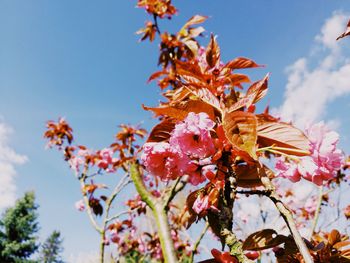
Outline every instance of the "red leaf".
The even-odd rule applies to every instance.
[[[205,88],[199,89],[192,89],[189,87],[187,88],[196,96],[206,103],[212,106],[221,112],[220,102],[218,98],[209,90]]]
[[[253,159],[257,160],[256,152],[257,130],[257,120],[254,114],[246,112],[240,111],[236,111],[230,112],[224,114],[223,121],[223,126],[226,136],[233,146],[238,148],[244,152],[248,153]]]
[[[258,124],[257,129],[258,141],[259,147],[265,147],[272,146],[279,147],[278,151],[288,154],[299,156],[309,155],[309,141],[302,131],[287,123],[267,120],[267,117],[261,114],[257,116],[258,118]]]
[[[261,65],[259,65],[252,60],[243,57],[239,57],[235,59],[228,62],[224,67],[224,68],[228,68],[232,70],[238,69],[251,68],[257,67],[261,67]]]
[[[147,142],[160,142],[167,141],[170,137],[173,130],[175,126],[175,121],[172,119],[165,119],[154,127],[151,131],[148,140],[147,138]]]
[[[339,37],[338,36],[336,40],[338,40],[345,37],[350,35],[350,21],[349,19],[347,26],[347,27],[344,33],[342,33]]]
[[[211,34],[211,39],[209,44],[206,50],[206,60],[210,68],[212,68],[216,66],[216,65],[220,63],[220,49],[218,45],[214,36],[212,35]]]
[[[206,16],[196,15],[192,17],[186,22],[186,23],[183,27],[182,29],[185,29],[193,25],[203,23],[208,17]]]
[[[268,87],[268,83],[269,75],[268,73],[263,79],[254,83],[249,87],[245,96],[251,98],[251,101],[245,106],[248,107],[252,104],[254,104],[264,97],[266,95]]]

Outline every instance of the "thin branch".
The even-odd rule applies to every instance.
[[[181,191],[185,187],[187,182],[180,180],[183,178],[179,177],[174,184],[169,192],[168,196],[166,197],[166,201],[164,203],[165,209],[168,209],[168,207],[171,201],[173,200],[177,193]]]
[[[129,214],[130,212],[130,210],[126,210],[126,211],[121,212],[110,217],[106,219],[106,223],[108,223],[113,220],[116,219],[117,219],[122,216],[126,214]]]
[[[157,16],[156,14],[153,15],[154,25],[158,34],[160,35],[161,33],[158,23]]]
[[[270,192],[269,197],[273,202],[278,210],[285,221],[290,231],[299,250],[305,262],[306,263],[312,263],[314,262],[307,247],[304,242],[299,232],[298,231],[291,212],[282,201],[279,196],[275,193],[275,188],[270,179],[265,175],[266,176],[261,177],[261,179],[262,183],[267,191]]]
[[[202,231],[200,235],[196,241],[193,246],[192,251],[190,258],[190,262],[193,262],[194,258],[194,256],[197,250],[199,245],[207,231],[209,227],[209,223],[207,221],[205,225],[205,226]]]
[[[84,170],[80,178],[79,179],[82,191],[84,203],[85,203],[87,213],[89,217],[91,223],[95,229],[98,233],[101,233],[102,231],[101,227],[99,226],[94,217],[90,206],[88,197],[86,191],[84,190],[86,186],[85,184],[85,180],[87,175],[88,168],[88,164],[85,164]]]
[[[309,239],[310,237],[310,240],[315,232],[317,225],[321,209],[321,207],[323,199],[323,186],[320,186],[319,189],[319,193],[318,197],[317,204],[314,217],[313,220],[312,226]]]

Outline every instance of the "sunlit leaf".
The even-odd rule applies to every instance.
[[[220,49],[218,45],[214,36],[212,35],[211,34],[211,39],[209,44],[206,50],[206,60],[210,68],[212,68],[216,66],[220,61]]]
[[[153,127],[147,140],[147,142],[160,142],[167,141],[170,137],[173,130],[175,126],[175,121],[172,119],[166,119],[164,120]]]
[[[259,147],[263,147],[274,146],[279,147],[277,150],[286,154],[290,154],[298,156],[302,156],[309,155],[309,141],[302,131],[287,123],[279,122],[275,122],[267,120],[267,118],[262,115],[258,115],[258,122],[257,129],[258,141]]]
[[[239,57],[235,59],[228,62],[224,67],[232,70],[239,69],[249,68],[260,67],[260,65],[259,65],[252,60],[243,57]]]
[[[345,33],[344,31],[340,36],[338,36],[336,40],[338,40],[345,37],[350,35],[350,21],[349,19],[346,30],[345,29]]]
[[[243,243],[243,249],[246,250],[250,250],[257,251],[275,247],[279,245],[284,243],[289,238],[283,235],[279,235],[275,230],[271,229],[265,229],[260,231],[259,231],[249,235]]]
[[[192,17],[191,17],[186,23],[183,27],[183,29],[185,29],[193,25],[202,23],[209,17],[200,15],[196,15]]]
[[[224,114],[223,121],[223,126],[226,136],[233,146],[237,146],[240,149],[248,153],[253,159],[257,159],[256,153],[257,129],[257,121],[255,115],[251,113],[239,111],[229,112]]]

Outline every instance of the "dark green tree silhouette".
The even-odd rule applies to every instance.
[[[37,237],[36,234],[38,230],[38,224],[37,220],[38,216],[37,211],[38,206],[35,202],[35,196],[34,192],[27,192],[22,199],[17,200],[15,206],[6,210],[0,222],[0,262],[13,263],[11,262],[19,263],[36,262],[29,259],[38,249]]]
[[[59,231],[53,231],[52,233],[46,240],[43,244],[41,248],[40,257],[40,262],[47,263],[61,263],[65,262],[62,259],[61,254],[63,250],[62,244],[63,240]]]

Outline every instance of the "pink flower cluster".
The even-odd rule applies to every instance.
[[[204,168],[203,172],[208,173],[210,169],[203,167],[210,164],[210,159],[209,157],[215,153],[215,147],[209,131],[215,126],[215,124],[206,113],[202,113],[196,114],[192,112],[188,114],[185,120],[177,124],[174,129],[168,142],[156,142],[146,143],[143,147],[143,152],[141,159],[148,172],[155,176],[160,177],[162,181],[174,180],[180,176],[189,175],[189,182],[195,185],[204,182],[205,178],[202,172],[202,168]]]
[[[287,178],[294,182],[299,181],[301,177],[318,185],[322,185],[324,181],[327,181],[335,177],[337,173],[341,168],[344,162],[344,157],[340,149],[337,148],[337,144],[339,140],[339,135],[335,132],[329,130],[322,122],[312,126],[306,130],[306,135],[308,136],[310,143],[310,148],[311,156],[302,157],[298,162],[286,162],[285,158],[278,158],[275,167],[277,170],[279,176]]]
[[[113,167],[113,163],[118,161],[118,159],[113,157],[114,152],[113,151],[111,148],[105,148],[101,150],[98,153],[99,160],[97,161],[97,165],[98,167],[103,169],[110,173],[113,172],[115,172],[116,169]]]

